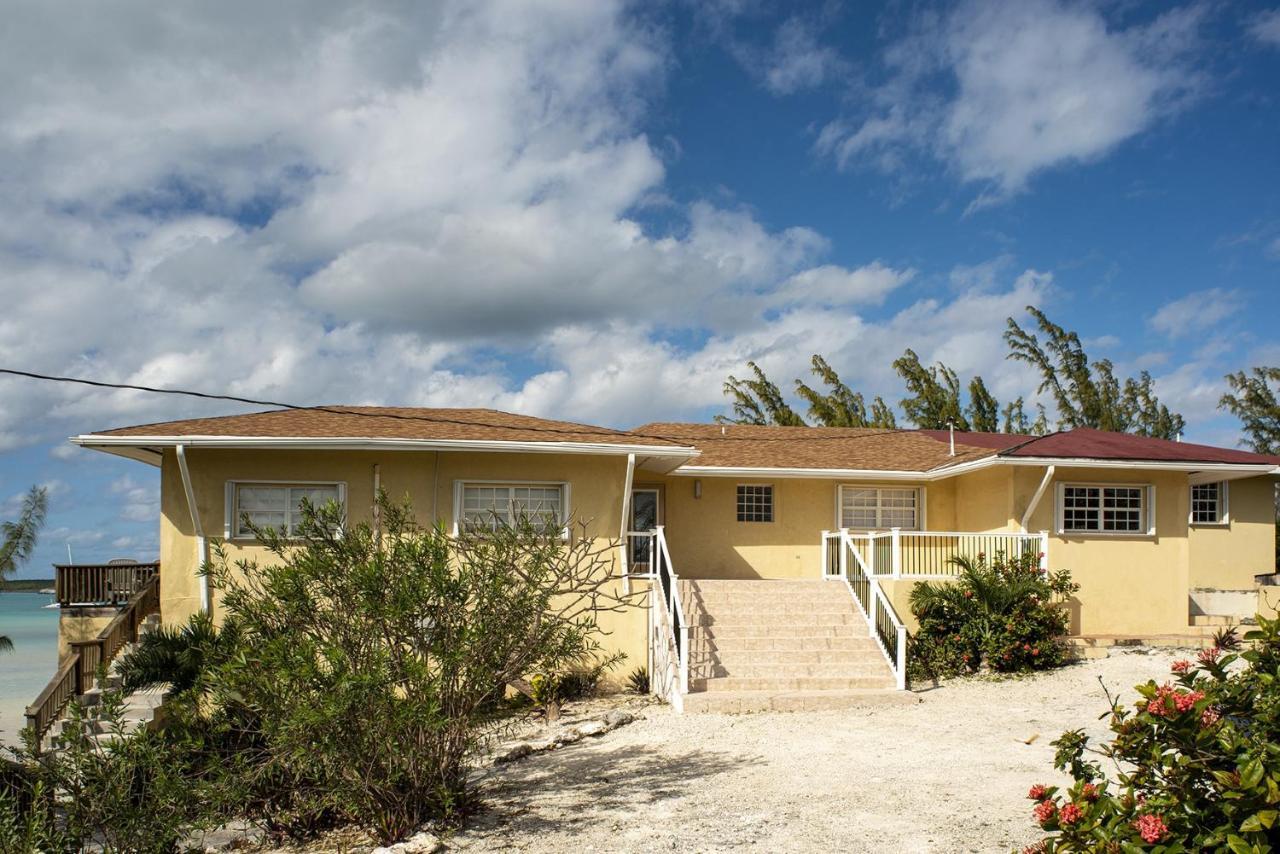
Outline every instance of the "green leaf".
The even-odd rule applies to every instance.
[[[1240,769],[1242,788],[1251,789],[1258,785],[1262,780],[1265,774],[1265,769],[1260,760],[1255,758]]]
[[[1237,854],[1253,854],[1255,848],[1245,840],[1233,834],[1228,836],[1227,843],[1230,849]]]

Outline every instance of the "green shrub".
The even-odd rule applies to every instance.
[[[631,672],[627,678],[628,687],[631,692],[641,695],[647,695],[650,691],[650,678],[646,667],[638,667]]]
[[[180,627],[161,626],[143,635],[133,649],[120,658],[118,672],[122,679],[122,689],[127,693],[167,685],[174,694],[192,691],[204,695],[210,688],[209,681],[218,665],[230,658],[239,645],[238,633],[233,621],[217,628],[208,612],[198,612]]]
[[[1110,717],[1111,741],[1094,750],[1081,730],[1068,732],[1056,741],[1055,768],[1069,772],[1074,781],[1067,789],[1038,785],[1029,792],[1037,822],[1052,834],[1030,850],[1050,852],[1154,850],[1168,852],[1223,850],[1238,852],[1270,852],[1280,837],[1280,621],[1258,617],[1259,628],[1244,637],[1255,645],[1236,654],[1215,648],[1201,652],[1197,662],[1177,661],[1170,681],[1136,686],[1142,698],[1129,710],[1112,701]],[[1116,770],[1104,775],[1101,763],[1085,757],[1092,751]]]
[[[134,731],[124,716],[124,704],[118,693],[106,693],[98,706],[88,710],[76,701],[70,705],[60,750],[36,753],[33,742],[15,752],[23,765],[26,791],[0,793],[0,851],[25,851],[101,850],[105,852],[171,852],[189,830],[209,824],[214,819],[204,782],[193,766],[194,753],[182,732],[159,732],[144,728]]]
[[[1040,556],[1033,553],[1011,558],[997,552],[990,560],[982,552],[974,559],[959,555],[950,561],[961,570],[954,581],[922,581],[911,590],[910,606],[920,625],[909,641],[909,665],[911,679],[953,676],[989,669],[1002,673],[1047,669],[1064,664],[1069,654],[1064,641],[1070,622],[1062,602],[1078,589],[1066,570],[1044,576],[1039,569]]]
[[[394,841],[427,821],[454,821],[475,802],[468,781],[468,759],[494,723],[506,687],[533,673],[563,673],[601,653],[597,613],[632,606],[612,573],[612,544],[579,535],[566,542],[529,523],[450,538],[442,528],[420,528],[409,505],[395,505],[380,496],[382,527],[377,533],[367,524],[344,526],[338,506],[305,507],[302,527],[288,541],[271,530],[254,530],[272,557],[270,566],[247,560],[231,565],[220,548],[206,572],[222,593],[223,609],[239,631],[239,649],[217,668],[214,702],[243,708],[257,727],[247,773],[255,781],[278,779],[298,788],[300,819],[331,817],[359,824],[384,843]]]

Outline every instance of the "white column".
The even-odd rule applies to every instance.
[[[897,527],[891,528],[892,542],[892,572],[895,579],[901,577],[901,529]]]

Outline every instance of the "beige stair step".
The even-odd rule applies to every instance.
[[[883,656],[874,659],[869,656],[856,662],[826,663],[737,663],[715,662],[716,677],[755,678],[853,678],[887,676],[891,673]]]
[[[701,653],[713,658],[720,664],[727,667],[751,664],[777,666],[800,665],[823,665],[846,666],[863,662],[884,661],[878,646],[864,649],[846,650],[814,650],[808,649],[782,650],[718,649]]]
[[[749,652],[827,651],[856,652],[879,650],[875,641],[864,632],[830,636],[800,636],[712,635],[690,636],[694,648],[702,647],[718,651],[727,650]]]
[[[690,692],[761,691],[834,690],[841,690],[894,687],[894,680],[887,675],[879,676],[812,677],[789,678],[769,677],[717,677],[708,679],[690,680]]]
[[[722,692],[689,694],[684,697],[684,713],[713,713],[736,714],[764,712],[793,712],[835,710],[895,705],[912,705],[920,702],[919,698],[910,692],[880,689],[858,689],[852,690]]]
[[[867,623],[859,618],[859,622],[824,625],[811,624],[775,625],[725,624],[691,627],[707,637],[716,639],[735,638],[798,638],[802,639],[817,638],[839,639],[869,637]]]

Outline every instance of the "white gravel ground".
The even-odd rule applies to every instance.
[[[1107,703],[1098,678],[1129,701],[1136,683],[1168,678],[1170,661],[1188,654],[1137,649],[1039,676],[1005,680],[961,680],[921,693],[919,705],[830,712],[676,716],[663,707],[650,707],[644,720],[592,740],[506,766],[489,780],[490,810],[447,841],[447,849],[471,852],[670,851],[1008,851],[1038,839],[1025,794],[1034,781],[1057,781],[1050,742],[1066,729],[1083,727],[1096,736],[1104,735]]]

